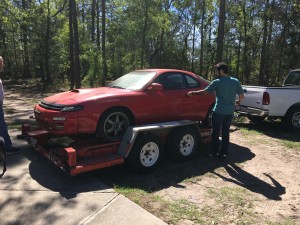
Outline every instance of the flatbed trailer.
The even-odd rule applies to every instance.
[[[120,142],[102,143],[99,138],[87,136],[56,136],[41,128],[33,128],[28,124],[22,124],[22,137],[29,143],[39,152],[45,156],[57,166],[71,176],[90,171],[122,164],[126,161],[136,172],[142,173],[149,172],[155,169],[163,159],[165,152],[170,157],[180,161],[191,159],[196,152],[200,148],[200,144],[205,144],[211,141],[211,129],[207,128],[200,128],[200,124],[198,121],[180,120],[182,121],[175,121],[151,124],[140,126],[132,126],[127,129],[125,134]]]

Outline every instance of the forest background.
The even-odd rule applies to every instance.
[[[298,0],[113,0],[0,0],[0,54],[4,58],[6,66],[3,76],[7,79],[17,79],[36,80],[42,83],[44,88],[50,85],[67,85],[72,89],[84,86],[93,87],[103,85],[108,81],[115,79],[130,71],[143,68],[174,68],[192,71],[209,80],[214,79],[213,66],[216,62],[224,61],[230,66],[230,75],[237,77],[243,84],[262,85],[280,85],[289,71],[300,67],[300,4]]]

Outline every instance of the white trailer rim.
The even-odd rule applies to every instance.
[[[194,146],[195,142],[193,136],[189,134],[187,134],[183,136],[180,142],[180,153],[185,156],[186,156],[190,155],[193,151]]]
[[[153,142],[147,142],[149,143],[145,144],[141,150],[140,155],[140,161],[142,165],[146,167],[150,167],[154,165],[157,161],[159,157],[159,148],[157,144]]]

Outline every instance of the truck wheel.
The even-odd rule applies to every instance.
[[[179,128],[172,131],[169,136],[169,140],[167,146],[169,156],[178,161],[185,161],[191,159],[195,153],[199,146],[198,143],[200,142],[198,141],[200,137],[199,134],[194,127],[189,126],[187,127]]]
[[[254,123],[258,123],[262,122],[265,118],[265,117],[254,116],[248,115],[247,116],[247,117],[250,121]]]
[[[138,135],[136,140],[126,161],[132,169],[139,173],[146,173],[152,171],[158,166],[161,161],[163,157],[164,149],[159,137],[153,134],[149,133],[142,133]]]
[[[97,128],[96,132],[102,141],[106,143],[107,142],[120,141],[123,137],[128,127],[130,126],[131,122],[130,118],[126,111],[121,109],[111,109],[106,112],[102,115],[101,115]]]
[[[289,128],[296,131],[300,131],[300,108],[293,108],[288,111],[284,117],[283,120],[284,125],[285,125]]]

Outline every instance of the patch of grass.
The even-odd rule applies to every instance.
[[[21,130],[21,126],[20,123],[14,123],[12,124],[7,124],[9,130],[14,129]]]
[[[284,220],[286,221],[276,222],[271,222],[269,221],[265,223],[268,225],[295,225],[297,224],[293,221],[291,220]]]
[[[204,205],[198,205],[185,199],[171,200],[167,200],[159,196],[154,193],[145,191],[141,189],[117,186],[113,187],[118,193],[122,194],[151,213],[159,218],[162,218],[166,223],[175,225],[184,224],[204,225],[219,224],[234,224],[249,225],[256,224],[263,225],[261,224],[274,225],[297,225],[293,220],[287,220],[274,222],[269,220],[269,218],[258,218],[254,211],[253,198],[250,192],[243,188],[239,188],[223,187],[219,189],[208,189],[208,195],[210,196],[211,202]],[[186,179],[186,182],[194,182],[193,177]]]
[[[244,207],[246,204],[248,208],[252,208],[253,206],[252,204],[249,200],[249,192],[246,190],[242,188],[235,188],[223,187],[220,189],[209,189],[208,193],[218,201],[216,202],[223,203],[227,201],[228,201],[236,207]]]
[[[130,188],[126,187],[114,186],[114,189],[119,193],[127,197],[133,201],[137,204],[141,204],[140,200],[144,198],[144,197],[148,195],[149,194],[145,191],[137,188]]]
[[[300,153],[300,142],[298,141],[281,140],[280,140],[278,141],[285,147],[298,150]]]
[[[262,135],[263,133],[259,131],[250,129],[249,128],[241,127],[240,126],[240,130],[243,135]]]

